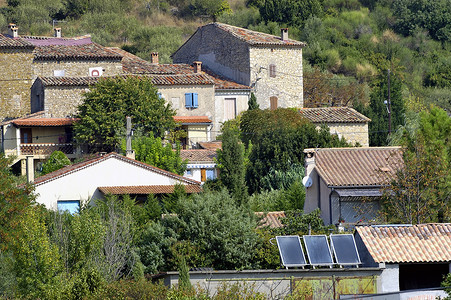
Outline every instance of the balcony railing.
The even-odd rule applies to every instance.
[[[32,143],[34,144],[20,144],[20,151],[21,155],[49,155],[53,152],[59,150],[57,151],[61,151],[66,154],[74,154],[75,148],[73,144],[69,143],[53,144],[55,143],[38,144]]]

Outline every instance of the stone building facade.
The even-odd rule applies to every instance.
[[[288,29],[282,29],[280,37],[253,31],[220,23],[211,23],[199,28],[172,56],[174,63],[190,63],[194,61],[201,61],[204,66],[213,72],[239,83],[253,88],[257,98],[258,103],[262,109],[269,108],[274,109],[278,107],[303,107],[302,49],[306,44],[288,38]]]
[[[323,123],[328,126],[331,134],[335,134],[340,138],[344,138],[345,140],[353,145],[360,145],[365,147],[369,146],[368,124],[371,120],[362,114],[361,114],[352,108],[346,107],[326,107],[324,108],[304,108],[299,111],[301,115],[316,125],[318,130]]]

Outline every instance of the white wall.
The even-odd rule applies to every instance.
[[[399,265],[397,264],[386,264],[383,263],[379,265],[383,268],[385,264],[385,270],[384,268],[380,277],[380,285],[378,288],[378,292],[380,293],[397,292],[400,290],[399,287]]]
[[[41,184],[37,184],[35,191],[38,195],[36,201],[44,205],[50,209],[56,209],[58,200],[90,200],[101,197],[100,192],[96,191],[98,187],[107,186],[127,186],[150,185],[173,185],[179,182],[178,180],[143,168],[113,157],[101,162],[54,180]],[[180,183],[186,184],[184,181]]]

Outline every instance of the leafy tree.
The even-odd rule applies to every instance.
[[[395,177],[387,188],[387,193],[384,205],[384,212],[389,221],[409,223],[449,222],[451,215],[451,178],[449,173],[451,144],[450,139],[451,121],[446,112],[434,106],[429,113],[424,111],[419,114],[418,129],[412,132],[409,128],[416,128],[416,126],[406,126],[399,129],[402,133],[400,141],[403,146],[403,164],[399,169]]]
[[[26,185],[22,188],[17,187],[17,180],[10,170],[9,166],[12,162],[12,158],[5,158],[4,153],[0,153],[0,184],[1,188],[0,195],[0,249],[7,249],[12,241],[17,240],[19,235],[18,230],[18,226],[21,219],[27,210],[27,208],[31,206],[34,201],[33,189],[31,185]]]
[[[63,152],[59,151],[54,151],[47,160],[42,166],[41,176],[52,172],[62,168],[66,166],[71,165],[71,162]]]
[[[286,217],[280,221],[286,226],[280,228],[280,233],[286,235],[294,235],[292,234],[301,235],[307,235],[311,230],[311,234],[322,234],[329,233],[328,228],[324,223],[320,215],[321,213],[319,209],[317,209],[308,214],[304,214],[301,210],[295,210],[286,212]]]
[[[165,170],[181,175],[183,174],[186,168],[187,160],[182,160],[180,153],[181,147],[179,143],[178,143],[174,152],[172,145],[168,143],[164,146],[161,137],[154,137],[152,133],[148,136],[134,136],[132,140],[132,148],[135,152],[135,156],[136,160],[140,161]],[[125,140],[122,140],[122,152],[125,152]]]
[[[252,91],[251,96],[248,102],[248,110],[259,109],[259,105],[258,105],[256,97],[254,93]]]
[[[271,21],[291,25],[300,25],[311,16],[322,16],[322,1],[314,0],[299,1],[289,0],[272,0],[260,1],[256,1],[249,1],[249,4],[258,7],[260,11],[260,14],[265,22]]]
[[[218,149],[217,152],[218,157],[217,159],[218,167],[220,171],[220,179],[223,185],[227,188],[239,206],[247,203],[247,189],[245,183],[244,146],[240,140],[238,129],[234,129],[229,127],[223,127],[222,140],[222,149]]]
[[[167,103],[163,99],[158,96],[157,91],[153,86],[150,78],[144,77],[118,77],[114,78],[103,78],[84,95],[84,102],[80,105],[78,115],[79,121],[74,124],[74,132],[77,142],[88,144],[92,151],[111,151],[116,149],[120,142],[121,134],[125,125],[126,116],[132,116],[132,122],[138,127],[141,128],[144,134],[151,132],[157,137],[162,137],[166,131],[175,127],[175,123],[172,117],[176,114]]]

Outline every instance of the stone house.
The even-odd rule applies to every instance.
[[[358,144],[365,147],[369,146],[368,124],[371,120],[351,107],[325,107],[323,108],[303,108],[299,110],[300,114],[317,126],[317,128],[324,124],[330,128],[330,133],[338,135],[339,138],[344,138],[348,142],[354,145]]]
[[[304,210],[307,214],[317,208],[321,209],[321,217],[326,225],[343,223],[351,225],[358,223],[369,223],[378,217],[377,213],[380,207],[380,200],[383,193],[383,189],[403,163],[401,147],[359,147],[355,148],[337,148],[305,149],[305,169],[306,176],[303,181],[306,188],[306,194]]]
[[[210,23],[199,28],[172,56],[174,63],[190,63],[194,61],[200,61],[206,68],[219,75],[243,85],[253,87],[260,109],[283,107],[303,107],[303,86],[302,49],[306,44],[288,38],[288,29],[282,29],[280,37],[220,23]]]

